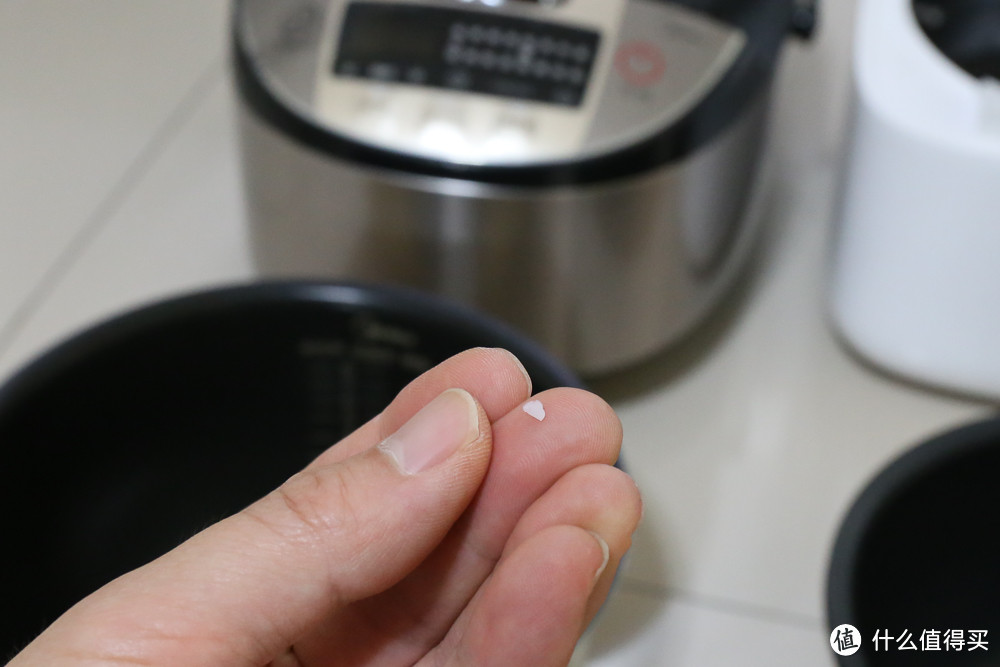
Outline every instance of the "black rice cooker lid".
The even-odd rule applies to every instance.
[[[331,32],[329,5],[335,4],[339,13],[352,4],[390,6],[394,3],[348,2],[341,0],[298,0],[293,3],[274,3],[264,0],[238,0],[234,3],[233,38],[235,80],[243,105],[261,121],[306,147],[349,162],[414,175],[452,178],[491,184],[540,187],[592,183],[640,174],[690,155],[727,128],[768,92],[785,34],[796,26],[802,4],[792,0],[627,0],[627,6],[661,7],[696,17],[739,36],[739,47],[708,89],[699,92],[701,97],[668,122],[626,142],[613,142],[596,150],[513,162],[424,155],[362,139],[328,121],[317,106],[322,83],[316,83],[319,64],[339,58],[324,41]],[[580,101],[564,89],[556,92],[565,108]],[[639,52],[639,77],[644,67],[656,68],[655,56],[648,60]],[[431,1],[427,4],[443,12],[443,3]],[[478,10],[480,16],[491,16],[483,6]],[[339,61],[331,67],[358,65]],[[469,3],[454,3],[465,8]]]

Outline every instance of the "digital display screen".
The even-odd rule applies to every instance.
[[[369,63],[381,61],[396,63],[426,63],[441,57],[441,40],[446,38],[440,30],[428,31],[425,26],[415,29],[427,9],[410,5],[395,6],[351,4],[347,12],[340,40],[340,55],[347,59]]]
[[[356,2],[348,5],[342,26],[338,50],[333,65],[334,75],[467,91],[576,107],[582,102],[600,43],[600,34],[595,31],[492,13],[403,4]]]

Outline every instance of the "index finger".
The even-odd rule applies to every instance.
[[[341,461],[380,442],[393,433],[425,405],[447,389],[464,389],[477,398],[490,422],[494,422],[512,410],[532,394],[531,380],[523,365],[511,352],[498,348],[475,348],[455,355],[429,370],[408,384],[381,414],[377,416],[316,458],[306,469]]]

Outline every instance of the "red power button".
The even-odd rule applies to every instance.
[[[615,56],[615,67],[619,74],[630,84],[642,87],[647,87],[655,84],[661,80],[666,70],[666,60],[663,53],[659,47],[651,42],[641,41],[625,43],[618,50]]]

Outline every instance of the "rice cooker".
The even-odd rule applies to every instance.
[[[259,271],[267,277],[327,277],[400,284],[441,294],[488,311],[532,336],[580,372],[593,375],[632,364],[676,340],[702,319],[734,280],[754,233],[768,101],[775,65],[789,26],[808,32],[810,3],[770,0],[236,0],[233,15],[234,68],[239,97],[240,141],[252,248]]]
[[[852,66],[855,102],[842,186],[830,294],[831,319],[842,339],[862,358],[891,375],[934,388],[996,401],[1000,398],[1000,309],[1000,223],[1000,9],[997,0],[860,0],[858,10]]]

